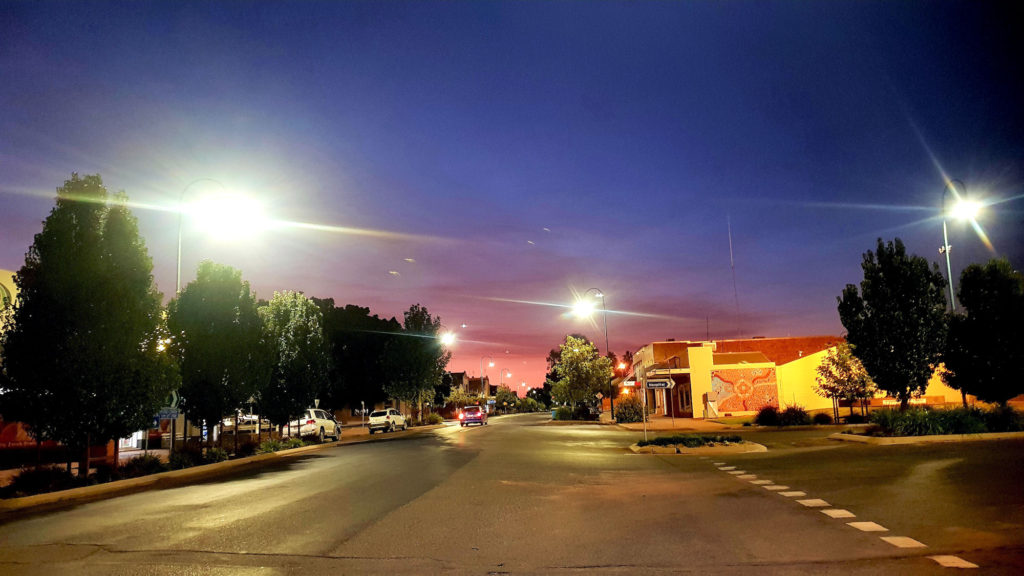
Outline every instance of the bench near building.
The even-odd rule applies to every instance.
[[[619,396],[646,392],[648,404],[654,414],[686,418],[709,418],[752,415],[765,406],[773,405],[781,409],[796,405],[810,411],[827,410],[831,413],[832,401],[815,394],[817,368],[828,351],[844,340],[840,336],[813,336],[809,337],[764,338],[710,341],[664,341],[647,344],[633,355],[632,374],[619,383]],[[947,387],[936,373],[922,398],[913,400],[915,404],[941,404],[961,402],[960,392]],[[643,383],[652,380],[668,380],[672,387],[644,390]],[[898,404],[895,399],[875,398],[873,405]]]

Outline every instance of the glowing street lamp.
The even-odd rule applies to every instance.
[[[181,292],[181,275],[183,224],[186,213],[203,229],[222,238],[233,239],[250,235],[266,226],[267,220],[260,205],[251,199],[242,195],[229,193],[226,188],[220,181],[210,178],[200,178],[189,183],[181,190],[177,212],[179,216],[178,221],[176,278],[176,294]],[[220,193],[206,196],[190,206],[185,204],[185,195],[194,185],[205,182],[214,184],[220,188]]]
[[[443,346],[450,347],[455,343],[456,339],[456,334],[452,332],[448,331],[441,335],[440,340]]]
[[[949,288],[950,309],[955,312],[956,308],[952,275],[951,271],[950,254],[951,246],[948,241],[947,226],[947,216],[957,220],[974,220],[982,207],[979,203],[963,199],[956,191],[955,185],[959,184],[961,188],[966,191],[966,187],[962,181],[954,179],[947,181],[947,186],[943,187],[942,200],[943,230],[943,243],[938,252],[945,255]],[[951,189],[956,200],[952,209],[947,212],[946,207],[946,195]]]

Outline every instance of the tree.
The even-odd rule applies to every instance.
[[[385,400],[387,396],[383,388],[387,375],[388,351],[396,346],[392,342],[400,337],[401,325],[393,318],[386,320],[370,314],[369,308],[350,305],[336,307],[333,299],[313,299],[323,314],[323,328],[331,359],[328,388],[324,393],[325,400],[335,407],[345,404],[358,407],[361,401],[370,407]]]
[[[313,404],[321,392],[327,388],[329,382],[330,360],[328,347],[323,334],[321,309],[311,300],[297,291],[276,292],[268,304],[258,309],[270,354],[272,369],[271,376],[257,394],[257,400],[262,414],[275,424],[284,424]]]
[[[858,287],[849,283],[838,300],[838,312],[847,332],[846,338],[879,388],[899,398],[902,409],[906,409],[910,398],[921,394],[942,357],[946,333],[945,300],[943,295],[944,281],[936,263],[930,266],[924,258],[907,254],[901,239],[886,244],[879,238],[876,252],[867,251],[863,257],[864,279]]]
[[[542,388],[531,388],[527,393],[527,397],[536,401],[540,406],[545,407],[550,406],[552,401],[551,390],[551,382],[546,381]]]
[[[495,397],[495,404],[501,411],[508,411],[510,407],[515,408],[517,397],[512,391],[510,387],[506,385],[501,385],[497,390]]]
[[[595,346],[587,340],[569,335],[560,347],[557,364],[553,367],[558,379],[552,383],[552,395],[555,401],[571,405],[574,409],[577,404],[590,404],[594,402],[597,394],[605,385],[612,372],[609,358],[599,356]]]
[[[20,294],[0,339],[4,353],[0,370],[5,376],[2,409],[5,418],[25,423],[36,440],[55,440],[76,450],[126,436],[146,426],[178,381],[173,360],[161,352],[161,296],[152,282],[152,263],[123,193],[112,203],[99,175],[80,177],[75,173],[58,191],[56,203],[27,253],[25,263],[15,277]],[[87,466],[79,473],[88,474]]]
[[[182,378],[180,406],[191,421],[216,425],[226,414],[232,414],[264,387],[271,374],[271,356],[263,337],[262,325],[256,307],[256,300],[247,281],[243,282],[240,271],[208,261],[199,264],[196,278],[169,304],[168,325],[171,336],[170,349],[178,360]]]
[[[401,337],[391,341],[392,345],[389,350],[389,368],[384,390],[389,396],[413,405],[418,405],[432,397],[434,389],[440,382],[451,357],[451,352],[445,349],[438,336],[441,325],[440,317],[432,317],[425,307],[416,304],[404,313],[404,329]]]
[[[828,351],[820,364],[816,369],[817,373],[815,391],[819,395],[833,400],[833,420],[839,422],[838,401],[841,397],[851,401],[850,410],[853,414],[853,401],[869,398],[874,394],[875,386],[860,360],[855,356],[849,344],[841,343],[834,348]]]
[[[993,259],[983,266],[975,264],[968,267],[961,273],[958,294],[964,313],[952,315],[945,359],[946,368],[945,379],[953,387],[987,401],[1005,405],[1008,400],[1024,391],[1024,275],[1013,269],[1006,259]]]

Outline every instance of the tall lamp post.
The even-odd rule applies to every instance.
[[[955,312],[956,308],[953,281],[951,270],[950,254],[951,246],[948,241],[947,224],[947,216],[951,216],[957,219],[968,219],[973,220],[977,214],[980,206],[976,203],[967,201],[959,196],[954,185],[959,184],[960,188],[966,191],[966,187],[962,181],[955,179],[948,180],[942,194],[942,212],[943,244],[939,250],[940,254],[944,254],[946,262],[950,305],[951,311]],[[950,189],[957,198],[951,212],[946,211],[946,197]]]
[[[587,295],[593,292],[595,297],[601,299],[602,307],[604,328],[604,332],[606,343],[605,352],[606,350],[606,357],[610,357],[610,351],[608,334],[607,315],[606,300],[604,292],[598,288],[589,288],[583,294],[574,307],[578,316],[589,316],[593,308],[592,303],[586,299]],[[614,390],[609,387],[610,409],[614,420]]]
[[[483,359],[486,358],[488,359],[488,367],[494,367],[495,365],[492,356],[482,356],[480,359],[480,385],[481,395],[485,397],[488,396],[484,388],[484,384],[483,363]]]

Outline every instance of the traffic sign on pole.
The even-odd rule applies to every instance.
[[[650,379],[646,381],[646,387],[649,389],[668,389],[673,388],[675,384],[674,380],[670,379]]]

